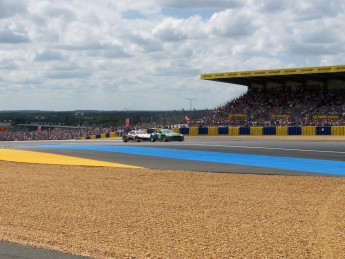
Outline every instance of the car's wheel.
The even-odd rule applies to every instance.
[[[153,142],[157,141],[156,140],[154,136],[152,134],[150,137],[150,141]]]
[[[168,140],[169,139],[165,136],[162,136],[161,141],[163,142],[167,142]]]
[[[136,142],[140,142],[140,138],[136,137],[135,140]]]
[[[123,138],[123,142],[128,142],[128,138],[124,136]]]

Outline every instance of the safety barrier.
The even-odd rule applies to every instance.
[[[332,127],[331,128],[331,135],[345,135],[345,126],[334,126]]]
[[[297,126],[291,126],[293,127],[288,127],[288,135],[301,135],[302,132],[301,127]]]
[[[220,135],[227,135],[232,136],[245,135],[262,136],[269,135],[276,136],[299,135],[309,136],[320,135],[330,135],[345,136],[345,126],[284,126],[256,127],[227,127],[224,126],[220,127],[207,127],[175,128],[171,129],[177,133],[194,136],[201,135],[215,136]],[[122,137],[122,132],[111,132],[109,133],[104,133],[80,138],[83,140],[103,138]]]
[[[276,130],[276,135],[281,136],[288,135],[288,127],[286,126],[277,126],[279,127],[274,127]]]
[[[218,127],[218,135],[228,135],[229,133],[229,128],[227,127]]]
[[[316,135],[331,135],[332,132],[331,127],[332,126],[319,126],[317,127],[316,128]]]
[[[345,136],[345,126],[280,126],[258,127],[227,127],[224,126],[220,127],[205,127],[195,128],[197,127],[173,129],[176,132],[186,135],[230,135],[234,136],[241,135],[252,135],[256,136],[267,135],[275,136],[300,135],[308,136],[321,135],[336,135]]]
[[[250,127],[240,127],[239,130],[239,135],[250,135]]]
[[[240,127],[230,127],[229,130],[229,135],[235,136],[240,135]]]
[[[218,135],[219,134],[219,130],[218,127],[209,127],[208,130],[208,135]]]
[[[199,133],[199,128],[197,127],[192,127],[190,128],[189,129],[189,135],[198,135]]]
[[[263,135],[263,127],[250,127],[250,135]]]
[[[208,135],[208,128],[206,127],[202,127],[198,129],[198,135]]]
[[[302,135],[316,135],[316,126],[303,126],[302,129]]]

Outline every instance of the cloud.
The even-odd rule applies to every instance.
[[[55,71],[45,74],[45,77],[49,79],[73,79],[86,78],[90,77],[91,73],[89,71],[77,70],[72,70],[70,71]]]
[[[0,0],[0,19],[7,18],[17,15],[20,15],[26,12],[27,8],[27,3],[26,1],[16,0]]]
[[[188,108],[189,104],[185,97],[195,97],[194,108],[213,108],[242,93],[246,87],[203,81],[198,77],[201,73],[273,68],[345,64],[345,39],[344,30],[345,2],[337,0],[324,1],[290,0],[206,0],[202,1],[154,0],[134,0],[129,2],[125,0],[96,0],[92,1],[78,0],[0,0],[0,85],[3,97],[7,103],[0,103],[0,109],[52,109],[120,109],[127,107],[140,110]]]
[[[157,25],[152,31],[153,35],[157,36],[161,40],[164,42],[179,41],[185,40],[193,38],[199,38],[204,36],[205,32],[202,32],[202,28],[204,24],[199,17],[194,16],[188,19],[181,19],[167,18]]]
[[[218,9],[237,8],[243,5],[245,1],[237,0],[198,0],[190,1],[168,0],[159,0],[161,1],[157,1],[164,7],[181,8],[196,9]]]
[[[51,50],[45,50],[42,52],[37,54],[35,60],[38,61],[61,61],[66,60],[66,58],[61,53],[61,51]]]
[[[14,32],[5,27],[0,32],[0,43],[15,44],[29,42],[28,36],[24,34],[19,32]]]
[[[240,12],[228,9],[227,10],[214,14],[211,18],[209,22],[209,31],[214,34],[227,37],[236,37],[245,36],[253,34],[256,29],[255,20],[256,20],[254,16],[244,10],[244,11]]]

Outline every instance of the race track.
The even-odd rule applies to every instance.
[[[53,154],[66,156],[60,163],[83,165],[88,159],[90,163],[84,165],[127,167],[140,167],[156,169],[189,170],[212,172],[236,173],[271,174],[312,175],[316,174],[341,176],[345,176],[345,141],[297,140],[253,139],[239,139],[219,137],[207,138],[188,138],[183,142],[131,142],[123,143],[120,139],[106,140],[66,141],[22,142],[16,142],[6,143],[6,147],[17,151],[22,150]],[[28,156],[27,152],[20,155],[13,155],[19,159],[25,159],[21,162],[32,162],[32,160],[24,161]],[[45,163],[53,163],[56,159],[51,155],[42,162]],[[35,157],[35,152],[30,157]]]
[[[0,142],[0,160],[35,163],[117,167],[130,168],[142,168],[184,170],[207,172],[265,174],[304,175],[345,176],[345,140],[293,139],[278,139],[213,137],[193,138],[188,138],[183,142],[139,142],[130,142],[124,143],[120,139],[92,140],[18,142]],[[8,256],[12,258],[16,258],[24,255],[28,258],[42,258],[55,257],[60,254],[42,249],[34,249],[7,243],[1,243],[0,257]],[[61,254],[61,258],[75,258],[74,256]]]

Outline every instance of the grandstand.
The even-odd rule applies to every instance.
[[[295,68],[252,71],[228,72],[202,74],[201,79],[233,84],[240,84],[248,87],[248,91],[245,94],[218,107],[211,113],[202,119],[193,123],[197,126],[260,126],[345,126],[345,65],[339,65],[335,66],[330,66]]]

